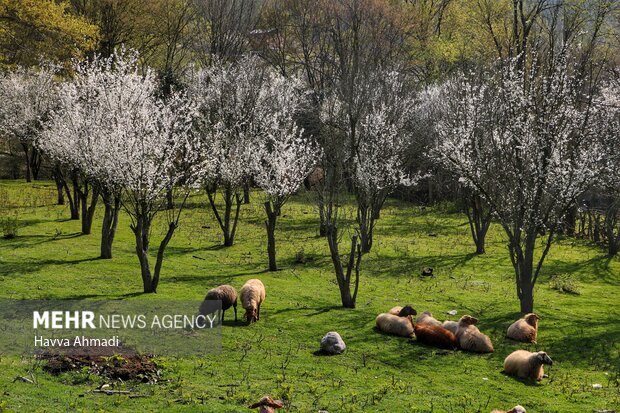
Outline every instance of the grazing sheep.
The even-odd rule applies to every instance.
[[[260,320],[260,307],[265,298],[265,288],[262,282],[257,279],[250,279],[244,284],[240,290],[240,294],[242,306],[246,311],[245,317],[248,323],[247,324]]]
[[[533,353],[525,350],[517,350],[507,356],[504,362],[504,370],[507,374],[524,379],[533,379],[539,381],[543,378],[544,373],[543,364],[551,365],[554,363],[549,356],[543,351]]]
[[[442,326],[442,323],[433,317],[431,312],[427,311],[425,311],[417,318],[416,323],[420,324],[420,323],[432,325],[437,326]]]
[[[417,323],[414,327],[415,336],[417,341],[432,346],[444,349],[450,349],[450,350],[458,348],[456,337],[452,332],[440,326],[422,323]]]
[[[536,344],[537,337],[538,321],[540,318],[536,313],[529,313],[522,318],[511,324],[507,331],[507,337],[520,342]]]
[[[390,308],[389,314],[397,315],[397,316],[401,317],[405,317],[411,315],[417,315],[417,311],[410,305],[403,306],[405,307],[396,306],[391,309]]]
[[[250,409],[260,408],[259,413],[275,413],[275,409],[281,409],[284,405],[281,400],[275,400],[269,396],[264,396],[260,401],[249,406]]]
[[[442,327],[450,331],[455,335],[458,329],[458,322],[449,320],[447,320],[442,323]]]
[[[482,353],[489,353],[494,351],[492,343],[489,337],[480,332],[478,328],[474,325],[479,321],[475,318],[465,314],[459,321],[456,337],[460,348],[467,351]]]
[[[527,413],[525,408],[519,405],[517,405],[510,410],[506,412],[505,412],[502,410],[494,410],[490,413]]]
[[[225,311],[232,306],[234,310],[235,316],[235,321],[237,321],[237,293],[234,287],[227,285],[221,285],[208,291],[204,301],[211,300],[221,300],[222,304],[220,321],[223,323]],[[200,307],[199,314],[205,315],[207,311],[207,303],[203,302]]]
[[[414,331],[412,316],[401,317],[387,313],[381,313],[376,318],[376,324],[377,328],[385,333],[405,337],[413,337]]]

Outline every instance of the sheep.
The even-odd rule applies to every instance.
[[[250,409],[260,408],[259,413],[275,413],[275,409],[281,409],[284,405],[281,400],[275,400],[269,395],[263,397],[260,401],[249,406]]]
[[[442,323],[433,317],[431,312],[427,311],[425,311],[417,318],[416,323],[420,324],[420,323],[432,325],[437,326],[442,326]]]
[[[538,321],[540,318],[536,313],[529,313],[509,326],[507,333],[507,337],[520,342],[536,344],[537,337]]]
[[[221,300],[222,304],[220,321],[223,323],[225,311],[232,306],[235,314],[235,323],[237,320],[237,292],[234,287],[227,285],[221,285],[208,291],[205,299],[201,305],[199,312],[201,315],[205,315],[208,311],[208,304],[204,301],[212,300]]]
[[[527,413],[525,408],[519,405],[518,405],[509,410],[510,411],[505,412],[502,410],[494,410],[490,413]]]
[[[456,337],[460,348],[467,351],[483,353],[489,353],[494,351],[492,343],[489,337],[480,332],[478,328],[474,325],[479,321],[475,318],[465,314],[459,321]]]
[[[414,326],[414,330],[417,341],[432,346],[444,349],[450,349],[450,350],[458,348],[456,337],[452,332],[440,326],[422,323],[418,323]]]
[[[442,327],[450,331],[455,335],[458,329],[458,322],[450,320],[447,320],[442,323]]]
[[[412,306],[408,304],[403,307],[397,306],[393,307],[388,313],[391,314],[396,315],[400,317],[405,317],[411,315],[417,315],[417,311],[416,310],[412,308]]]
[[[260,320],[260,307],[265,298],[265,288],[262,282],[257,279],[250,279],[244,284],[240,290],[240,294],[242,306],[246,311],[245,317],[248,323],[248,324]]]
[[[543,364],[552,365],[553,361],[545,352],[541,351],[533,353],[525,350],[517,350],[507,356],[504,362],[504,371],[509,375],[524,379],[542,380],[544,373]]]
[[[414,330],[412,316],[401,317],[387,313],[381,313],[376,318],[376,324],[377,328],[385,333],[405,337],[412,337],[414,334]]]

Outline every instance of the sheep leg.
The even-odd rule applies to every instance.
[[[237,307],[236,305],[232,308],[234,308],[235,320],[236,323],[237,321]]]
[[[257,322],[260,318],[260,305],[259,303],[257,310]]]
[[[225,310],[222,310],[221,324],[223,325],[224,320]]]

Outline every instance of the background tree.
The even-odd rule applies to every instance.
[[[265,79],[265,67],[255,58],[245,58],[236,63],[216,65],[198,72],[190,83],[190,90],[195,100],[199,102],[201,115],[197,131],[202,143],[200,154],[202,169],[201,174],[203,186],[206,190],[211,208],[223,233],[225,246],[233,245],[241,206],[243,202],[243,188],[250,178],[252,170],[253,143],[259,132],[260,95]],[[217,203],[217,194],[220,193],[224,202],[224,211],[219,211]]]
[[[305,179],[312,170],[319,156],[319,148],[308,138],[303,137],[304,131],[297,124],[296,118],[304,102],[303,95],[303,86],[300,80],[295,78],[288,79],[273,72],[265,83],[260,99],[261,113],[258,118],[260,130],[253,160],[255,164],[253,177],[256,183],[266,193],[265,210],[268,218],[265,223],[267,231],[267,248],[270,271],[277,271],[275,232],[277,219],[289,197],[299,190]]]
[[[116,54],[108,58],[96,58],[75,68],[76,79],[62,88],[63,106],[54,116],[48,135],[57,142],[50,145],[72,154],[70,159],[81,159],[75,152],[82,152],[84,174],[105,186],[110,193],[117,194],[117,189],[122,191],[121,204],[131,219],[131,228],[135,235],[137,256],[140,262],[144,293],[153,293],[157,291],[165,249],[179,223],[180,215],[188,195],[192,176],[188,172],[192,164],[191,157],[196,151],[191,145],[190,132],[195,112],[192,104],[180,93],[172,93],[164,103],[157,98],[158,83],[155,74],[149,70],[144,76],[138,72],[137,55]],[[158,248],[154,270],[150,268],[150,241],[154,219],[165,206],[165,193],[170,188],[177,188],[181,193],[177,207],[166,212],[167,231]],[[116,225],[114,218],[102,235]],[[186,162],[177,162],[180,157]]]
[[[32,69],[20,68],[8,73],[0,78],[0,98],[4,101],[0,109],[0,130],[6,136],[19,142],[24,153],[26,170],[26,181],[30,183],[32,178],[37,179],[42,161],[42,154],[37,147],[37,141],[50,112],[56,103],[55,94],[56,83],[54,78],[59,68],[49,65],[38,69]]]
[[[66,62],[74,57],[78,57],[94,48],[98,37],[98,28],[86,19],[69,13],[69,4],[65,1],[43,0],[0,0],[0,67],[29,66],[37,65],[42,59],[58,62]]]

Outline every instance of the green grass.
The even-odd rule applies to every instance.
[[[363,258],[357,309],[340,309],[338,291],[325,239],[317,237],[318,218],[310,196],[303,193],[286,205],[277,228],[278,258],[282,271],[266,273],[264,214],[256,193],[251,205],[244,205],[235,246],[220,249],[220,232],[202,197],[194,196],[167,251],[157,296],[141,296],[141,279],[126,215],[121,218],[112,260],[98,260],[100,215],[90,236],[81,236],[79,222],[67,220],[68,209],[56,205],[53,184],[0,181],[0,203],[20,206],[3,212],[19,219],[18,237],[0,241],[0,297],[19,299],[59,298],[68,299],[202,299],[207,289],[226,282],[239,288],[246,279],[258,277],[266,284],[267,296],[259,322],[250,326],[228,324],[223,329],[223,351],[218,355],[178,358],[159,358],[164,381],[155,385],[122,383],[120,388],[133,390],[146,397],[108,396],[91,393],[104,379],[79,372],[54,377],[44,372],[40,364],[27,357],[2,356],[0,360],[0,411],[167,411],[242,412],[265,393],[287,400],[287,411],[316,412],[322,408],[334,412],[483,412],[521,404],[531,412],[587,412],[597,409],[620,409],[620,343],[620,259],[608,259],[602,249],[571,239],[561,240],[553,246],[535,291],[535,309],[542,317],[537,345],[519,345],[503,339],[507,326],[519,316],[513,274],[501,228],[492,225],[485,256],[475,256],[464,215],[389,200],[378,224],[373,251]],[[375,316],[397,304],[411,303],[418,311],[431,310],[439,319],[451,317],[445,313],[453,309],[479,317],[479,329],[492,337],[496,351],[490,356],[460,352],[442,353],[409,340],[380,334],[373,329]],[[547,370],[550,377],[539,384],[524,383],[502,374],[503,358],[515,349],[546,350],[557,363]],[[339,331],[348,346],[344,355],[330,357],[315,356],[320,338],[329,331]],[[551,279],[569,280],[580,294],[568,294],[558,291]],[[26,376],[32,372],[38,384],[12,382],[15,376]],[[424,266],[435,267],[435,278],[420,278],[419,273]],[[163,236],[164,228],[160,222],[153,234],[155,243]],[[304,265],[294,261],[301,249],[308,260]],[[594,382],[602,384],[602,389],[593,389]]]

